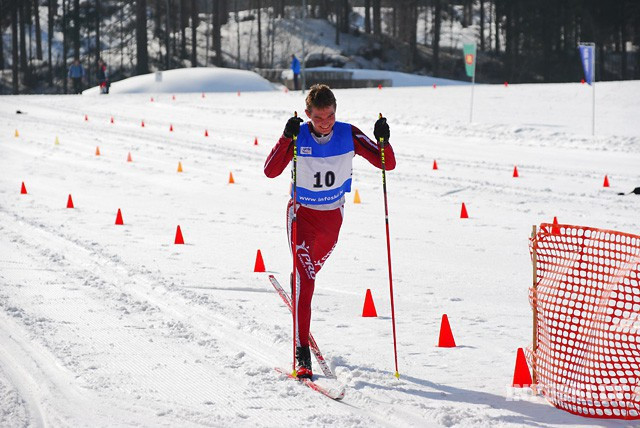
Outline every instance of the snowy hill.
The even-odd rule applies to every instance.
[[[338,120],[354,123],[370,136],[379,111],[388,118],[398,166],[387,174],[400,380],[394,374],[381,173],[359,157],[354,160],[353,187],[359,191],[361,205],[348,196],[339,244],[317,277],[311,329],[330,365],[347,389],[341,404],[276,374],[274,368],[291,364],[291,317],[263,273],[252,273],[257,249],[262,250],[267,270],[286,284],[291,265],[284,224],[290,174],[270,180],[263,175],[263,163],[293,111],[305,109],[301,93],[265,90],[238,94],[234,83],[186,93],[149,99],[151,81],[126,83],[108,96],[4,96],[0,101],[0,419],[0,426],[380,426],[581,427],[587,425],[623,427],[631,422],[584,419],[556,409],[544,400],[510,388],[517,348],[530,344],[532,315],[527,296],[532,274],[527,242],[533,225],[552,220],[637,233],[640,197],[616,195],[640,185],[639,81],[597,84],[596,136],[591,138],[591,88],[587,85],[477,85],[473,123],[469,123],[470,86],[337,90]],[[457,348],[436,348],[441,316],[448,314]],[[365,290],[371,289],[378,318],[361,318]],[[162,83],[198,87],[202,82],[165,73]],[[173,244],[178,224],[186,245]],[[460,219],[461,202],[465,202],[470,218]],[[113,224],[120,208],[125,225]],[[146,94],[115,92],[138,88]],[[75,208],[65,208],[71,193]],[[612,187],[601,187],[606,174]],[[20,195],[22,181],[29,193]],[[515,165],[521,177],[511,177]]]
[[[253,72],[243,70],[216,68],[191,68],[187,69],[177,69],[131,77],[111,84],[110,94],[159,93],[218,92],[274,91],[276,87],[265,79]],[[94,87],[83,92],[83,94],[92,95],[99,94],[99,87]]]

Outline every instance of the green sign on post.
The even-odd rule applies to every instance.
[[[463,49],[464,59],[466,72],[469,77],[474,77],[475,73],[476,63],[476,43],[472,44],[464,44]]]

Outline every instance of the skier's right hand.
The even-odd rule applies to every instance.
[[[287,138],[292,138],[298,135],[300,131],[300,124],[304,121],[300,118],[296,116],[290,118],[287,122],[283,134]]]

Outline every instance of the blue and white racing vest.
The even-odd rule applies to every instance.
[[[335,122],[331,139],[326,144],[318,144],[311,134],[308,124],[301,125],[297,141],[298,150],[297,165],[297,202],[306,205],[327,205],[339,201],[346,192],[351,192],[352,172],[352,162],[354,155],[354,145],[352,136],[351,125],[347,123]]]

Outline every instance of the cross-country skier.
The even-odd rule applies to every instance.
[[[297,256],[296,264],[297,288],[297,320],[296,355],[298,377],[312,378],[312,370],[308,339],[311,319],[311,302],[314,290],[316,276],[336,245],[343,218],[345,192],[351,191],[352,159],[357,153],[377,168],[381,168],[381,153],[377,141],[383,138],[387,141],[391,133],[385,118],[380,118],[374,125],[375,142],[356,127],[350,124],[336,121],[336,98],[327,85],[313,85],[307,95],[305,112],[310,121],[301,125],[302,119],[293,116],[288,120],[283,133],[266,160],[264,170],[266,176],[272,178],[279,176],[293,159],[294,136],[297,136],[297,236],[296,240]],[[395,168],[395,157],[391,145],[385,145],[385,166],[389,171]],[[293,199],[287,204],[287,228],[290,245],[293,211]]]

